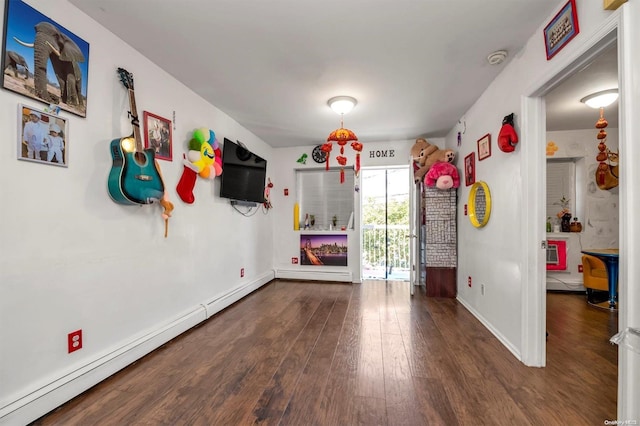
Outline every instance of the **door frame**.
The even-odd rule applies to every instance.
[[[521,235],[523,259],[522,291],[522,362],[530,366],[544,367],[546,363],[546,304],[545,251],[541,243],[546,240],[545,217],[546,166],[545,143],[546,124],[544,96],[563,80],[589,62],[606,47],[616,42],[618,49],[619,115],[620,185],[620,244],[619,329],[623,330],[631,324],[640,325],[640,309],[631,307],[640,305],[640,289],[624,284],[637,281],[640,277],[640,266],[632,265],[629,259],[635,259],[640,249],[632,237],[640,231],[634,221],[635,210],[640,204],[640,200],[633,196],[632,188],[640,184],[640,170],[629,167],[633,158],[639,158],[640,149],[636,146],[640,136],[640,126],[637,119],[640,107],[634,93],[632,69],[640,67],[640,55],[632,41],[640,38],[640,30],[632,26],[640,17],[640,6],[628,3],[612,13],[593,33],[572,51],[559,58],[549,71],[529,88],[522,97],[522,140],[528,141],[522,145],[521,168],[523,187],[522,208],[524,224]],[[638,418],[640,411],[636,403],[639,397],[640,357],[630,351],[620,348],[618,359],[618,419]],[[530,198],[523,194],[534,194]],[[639,83],[635,80],[636,91]]]
[[[401,165],[390,165],[370,166],[361,168],[361,174],[365,171],[379,170],[387,172],[390,170],[401,170],[408,169],[409,178],[413,178],[412,169],[406,165],[399,164]],[[359,193],[361,210],[360,231],[360,253],[364,253],[364,222],[363,218],[364,214],[364,204],[363,199],[364,191],[360,189]],[[411,210],[412,206],[411,195],[411,189],[408,184],[409,210],[409,236],[411,233]],[[411,266],[412,258],[412,247],[410,244],[410,250],[409,257],[406,262]],[[388,280],[388,276],[389,270],[387,264],[385,267],[385,280]],[[360,266],[360,276],[363,277],[363,264],[361,261]],[[411,282],[412,278],[412,272],[410,268],[409,278],[408,281]],[[385,190],[385,203],[387,203],[387,191],[387,187]],[[359,178],[361,188],[363,187],[363,179]],[[388,259],[388,252],[385,258]],[[385,177],[385,186],[386,184],[386,175]]]

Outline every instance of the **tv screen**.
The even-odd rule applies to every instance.
[[[226,198],[236,200],[260,203],[264,202],[264,190],[265,186],[267,162],[262,158],[254,154],[241,145],[237,144],[226,138],[224,138],[222,157],[222,168],[220,196]]]

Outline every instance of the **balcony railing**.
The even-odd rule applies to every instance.
[[[364,225],[362,234],[363,244],[363,278],[409,280],[410,241],[409,236],[409,225]]]

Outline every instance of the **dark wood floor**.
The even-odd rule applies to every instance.
[[[617,314],[587,306],[583,295],[548,293],[548,340],[546,368],[526,368],[455,299],[426,298],[422,289],[411,298],[406,282],[369,281],[359,285],[290,282],[276,280],[35,422],[39,425],[244,425],[249,424],[316,425],[600,425],[606,420],[616,419],[617,369],[617,348],[607,341],[617,330]]]

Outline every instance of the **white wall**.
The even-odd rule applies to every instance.
[[[597,146],[599,142],[596,138],[597,128],[580,130],[547,132],[547,142],[553,141],[559,149],[553,155],[546,158],[563,158],[584,159],[582,175],[583,179],[578,178],[576,182],[577,190],[577,214],[583,226],[582,233],[572,233],[548,234],[547,238],[551,240],[561,238],[567,238],[568,242],[567,265],[567,271],[547,271],[547,289],[558,290],[583,290],[582,283],[582,273],[578,273],[578,266],[582,263],[580,250],[590,248],[596,248],[619,247],[619,187],[608,190],[602,190],[597,187],[595,180],[595,173],[598,163],[595,158],[598,152]],[[614,152],[618,151],[618,128],[607,128],[607,147]],[[594,123],[598,116],[596,111],[594,115]]]
[[[516,129],[520,133],[522,116],[521,97],[528,94],[530,87],[553,69],[554,61],[558,61],[586,40],[611,13],[602,9],[602,3],[578,0],[577,5],[580,33],[550,61],[546,60],[542,31],[547,22],[543,22],[520,52],[510,52],[511,59],[505,68],[478,100],[460,119],[467,124],[458,155],[460,160],[473,151],[477,151],[477,140],[488,132],[492,134],[492,156],[482,161],[476,161],[476,180],[487,181],[492,197],[492,209],[489,223],[483,228],[475,229],[464,214],[462,206],[458,210],[458,227],[459,249],[458,278],[458,299],[474,313],[517,357],[521,358],[523,327],[522,317],[524,272],[529,261],[523,251],[522,228],[530,225],[523,222],[523,198],[536,195],[524,193],[523,170],[526,163],[534,160],[522,156],[523,146],[535,141],[521,140],[514,153],[505,153],[499,150],[496,144],[503,117],[514,112]],[[446,137],[446,146],[454,149],[457,145],[457,129],[453,129]],[[470,187],[461,186],[459,193],[460,205],[466,204]],[[468,276],[472,277],[473,287],[466,286]],[[480,283],[485,285],[484,296],[480,292]],[[558,2],[558,11],[565,2]]]
[[[282,211],[279,205],[267,214],[245,217],[234,211],[227,200],[218,198],[219,183],[198,179],[195,190],[196,201],[192,206],[182,203],[174,190],[183,170],[181,159],[192,130],[201,126],[213,129],[221,142],[223,137],[242,140],[249,148],[269,161],[269,173],[273,168],[273,149],[82,13],[66,1],[29,0],[30,5],[90,43],[87,118],[61,113],[69,121],[69,168],[63,168],[17,160],[17,115],[19,102],[42,109],[44,104],[0,89],[0,122],[5,140],[0,149],[0,283],[0,423],[22,424],[48,411],[134,359],[272,278],[273,217]],[[175,110],[173,162],[160,162],[171,200],[176,204],[166,240],[159,206],[132,207],[115,204],[107,194],[107,177],[112,163],[109,151],[109,141],[132,133],[127,117],[128,95],[117,76],[116,68],[123,67],[134,74],[138,112],[146,110],[171,119]],[[67,355],[67,333],[80,329],[84,330],[84,348]],[[245,278],[240,278],[240,268],[245,268]]]

